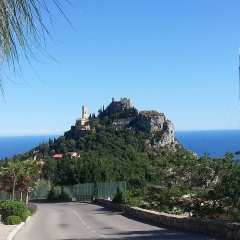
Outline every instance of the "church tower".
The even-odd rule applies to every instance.
[[[88,117],[87,106],[85,105],[83,106],[82,107],[82,118],[87,119],[88,119]]]

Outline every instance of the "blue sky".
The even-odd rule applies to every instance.
[[[113,96],[117,101],[122,97],[131,98],[134,106],[139,110],[154,110],[164,113],[168,119],[172,121],[176,131],[189,130],[240,129],[239,77],[238,73],[239,61],[238,50],[240,46],[240,1],[236,0],[103,0],[71,0],[72,6],[66,3],[63,4],[64,11],[73,27],[66,22],[56,7],[50,6],[56,23],[53,30],[47,18],[45,23],[51,31],[52,38],[46,37],[46,52],[57,60],[56,61],[35,51],[38,62],[32,60],[33,69],[22,56],[21,60],[22,77],[14,77],[6,68],[2,70],[11,79],[5,78],[4,82],[5,92],[5,100],[0,97],[1,117],[0,136],[64,134],[81,114],[82,105],[87,105],[90,113],[96,113],[100,107],[109,105]]]

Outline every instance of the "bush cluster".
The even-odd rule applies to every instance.
[[[17,201],[5,201],[0,204],[0,210],[2,221],[5,224],[19,224],[19,220],[20,218],[20,223],[26,221],[26,220],[30,215],[31,217],[31,213],[27,207],[27,206],[25,203]]]
[[[53,201],[56,200],[62,200],[69,199],[71,198],[71,194],[69,190],[63,187],[59,188],[61,187],[52,187],[47,197],[47,200]]]
[[[117,187],[117,191],[112,200],[112,202],[118,203],[122,204],[125,203],[125,200],[124,200],[122,192],[119,188],[120,187]]]
[[[18,216],[8,216],[4,221],[3,223],[6,225],[16,225],[21,223],[22,222],[20,217]]]

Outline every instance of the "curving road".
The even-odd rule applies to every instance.
[[[143,239],[148,240],[178,240],[182,239],[187,240],[206,240],[221,239],[182,231],[174,229],[161,227],[134,219],[119,212],[115,212],[105,207],[97,205],[84,203],[70,203],[38,203],[37,206],[38,207],[37,212],[17,233],[13,240],[68,240],[113,239],[124,239],[139,240]]]

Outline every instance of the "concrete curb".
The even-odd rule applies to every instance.
[[[17,232],[23,227],[26,222],[27,224],[27,221],[32,217],[28,217],[26,221],[21,223],[22,224],[17,225],[9,234],[7,238],[7,240],[13,240],[14,237]]]

